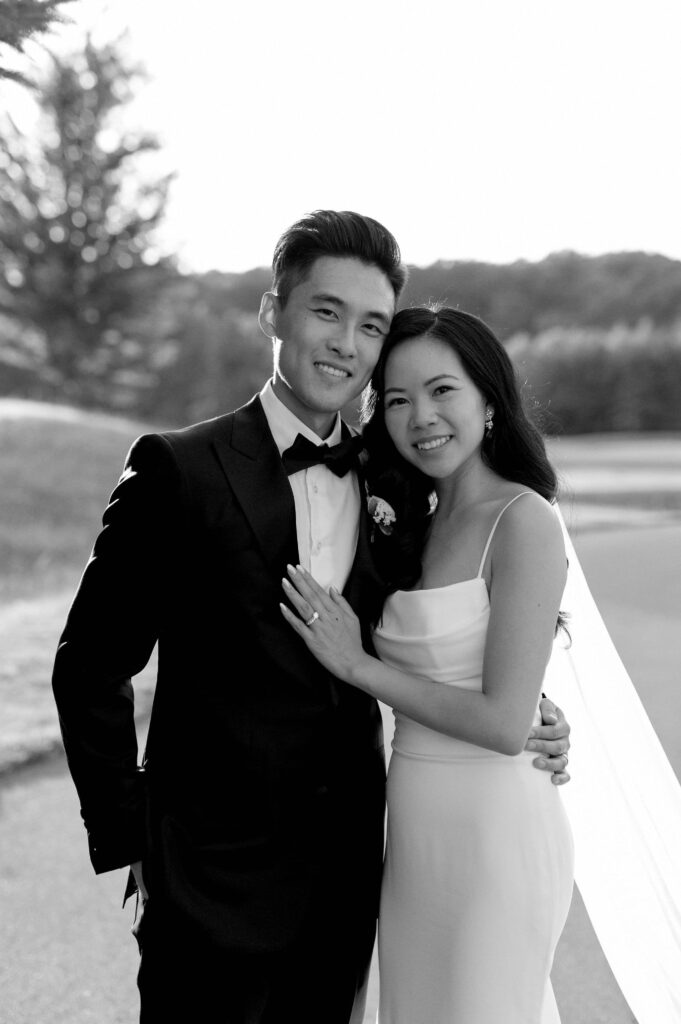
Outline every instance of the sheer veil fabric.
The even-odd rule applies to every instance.
[[[561,790],[574,835],[576,851],[575,876],[593,927],[616,979],[639,1024],[677,1024],[681,1019],[681,788],[598,611],[559,510],[569,562],[568,580],[561,608],[569,613],[570,647],[564,635],[557,636],[543,689],[563,708],[572,727],[570,756],[572,781]]]

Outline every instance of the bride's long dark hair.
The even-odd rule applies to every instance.
[[[531,488],[551,502],[557,497],[557,476],[548,459],[542,435],[526,414],[514,368],[504,348],[489,327],[477,317],[454,308],[421,306],[403,310],[396,314],[371,380],[364,394],[361,415],[369,458],[366,467],[366,478],[370,493],[387,501],[396,512],[396,524],[388,536],[376,529],[374,536],[374,550],[378,568],[387,584],[387,592],[413,587],[421,575],[421,558],[431,511],[433,482],[404,459],[395,448],[386,428],[384,410],[385,369],[390,356],[399,345],[409,340],[424,337],[435,338],[450,346],[484,399],[494,410],[493,428],[483,437],[481,458],[499,476]]]

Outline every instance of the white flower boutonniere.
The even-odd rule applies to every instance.
[[[383,534],[388,535],[392,534],[393,525],[396,521],[396,515],[394,510],[390,504],[382,498],[371,495],[368,495],[367,500],[368,511],[374,522],[379,528]]]

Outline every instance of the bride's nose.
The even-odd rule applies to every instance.
[[[411,412],[410,425],[413,429],[417,429],[427,427],[433,425],[437,419],[437,412],[433,404],[428,397],[413,402]]]

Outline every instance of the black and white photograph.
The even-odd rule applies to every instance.
[[[681,9],[669,0],[632,4],[612,0],[346,1],[0,0],[0,1024],[681,1024],[681,235],[678,228]]]

